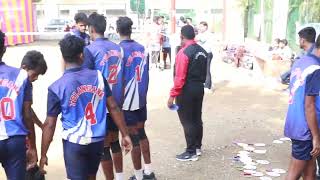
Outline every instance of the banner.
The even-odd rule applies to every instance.
[[[15,33],[15,35],[6,35],[6,45],[12,45],[29,43],[34,41],[34,37],[31,35],[22,35],[24,34],[19,35],[19,32],[34,32],[34,22],[33,13],[32,0],[0,0],[0,28],[2,32],[7,33]]]

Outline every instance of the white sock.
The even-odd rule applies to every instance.
[[[142,180],[143,178],[143,170],[141,169],[139,170],[134,170],[134,174],[135,174],[137,180]]]
[[[144,167],[144,172],[146,175],[150,175],[153,171],[151,163],[149,164],[145,164]]]
[[[116,173],[115,176],[115,180],[124,180],[124,173],[122,172],[120,173]]]

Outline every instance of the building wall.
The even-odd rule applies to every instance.
[[[37,23],[39,31],[42,31],[44,26],[52,19],[55,18],[73,19],[75,14],[79,12],[83,12],[89,15],[93,12],[97,12],[105,15],[109,18],[112,23],[115,17],[120,16],[127,15],[128,8],[126,5],[126,0],[94,0],[96,1],[88,0],[44,0],[38,3],[34,3],[36,8],[38,23]]]

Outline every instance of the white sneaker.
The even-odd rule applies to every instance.
[[[204,92],[207,94],[210,94],[214,92],[210,89],[206,88],[204,88]]]
[[[201,149],[196,149],[196,154],[197,156],[201,156],[202,152]]]

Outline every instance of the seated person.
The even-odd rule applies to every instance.
[[[273,60],[290,60],[292,59],[292,55],[293,55],[292,51],[288,45],[288,41],[285,39],[281,40],[280,39],[279,48],[279,49],[273,52],[272,59]]]

